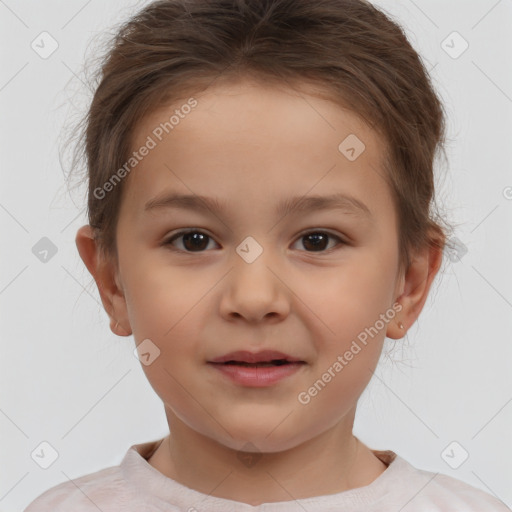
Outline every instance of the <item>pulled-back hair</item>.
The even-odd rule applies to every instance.
[[[149,4],[122,26],[110,44],[98,73],[98,85],[83,125],[81,147],[87,163],[88,177],[88,217],[100,247],[105,254],[117,256],[115,233],[125,179],[100,199],[95,193],[129,157],[133,132],[142,117],[161,106],[204,90],[212,83],[235,81],[247,77],[278,84],[314,83],[322,88],[331,100],[359,115],[382,137],[386,147],[384,174],[391,190],[398,217],[400,268],[407,268],[410,262],[410,250],[434,245],[443,248],[448,228],[442,227],[443,220],[434,211],[434,162],[439,149],[444,151],[445,123],[443,107],[433,88],[428,74],[419,56],[408,41],[402,28],[381,10],[362,0],[161,0]]]

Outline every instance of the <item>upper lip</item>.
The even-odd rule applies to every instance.
[[[207,362],[216,363],[223,363],[229,361],[235,361],[251,363],[264,362],[270,362],[273,360],[285,360],[291,362],[305,362],[297,358],[293,357],[287,354],[273,350],[265,350],[254,353],[249,351],[241,350],[243,351],[235,351],[209,361]]]

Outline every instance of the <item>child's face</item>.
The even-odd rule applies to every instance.
[[[328,100],[282,88],[268,88],[246,82],[238,85],[217,86],[196,97],[197,105],[159,142],[154,131],[188,100],[159,110],[142,121],[135,132],[132,151],[146,144],[150,135],[157,144],[129,174],[118,225],[119,283],[123,289],[126,318],[138,344],[149,338],[161,353],[149,366],[142,366],[151,384],[164,403],[170,424],[177,422],[236,450],[249,441],[265,452],[285,450],[320,435],[341,421],[351,430],[357,400],[369,382],[380,355],[386,332],[397,322],[392,307],[401,292],[402,281],[398,273],[398,240],[396,212],[380,166],[384,148],[382,140],[356,117]],[[256,352],[266,349],[277,350],[306,362],[295,373],[271,385],[260,387],[240,385],[207,362],[236,350]],[[340,209],[296,210],[284,216],[275,207],[296,197],[328,196],[341,193],[365,204],[369,211]],[[146,203],[169,194],[203,195],[224,205],[221,211],[164,207],[145,210]],[[363,153],[356,147],[351,162],[337,147],[352,133],[366,145]],[[181,238],[164,245],[179,230],[193,229],[210,237]],[[310,232],[330,233],[334,238],[306,236]]]

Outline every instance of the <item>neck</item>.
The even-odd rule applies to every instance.
[[[288,450],[274,453],[244,452],[234,450],[193,430],[167,410],[171,434],[162,443],[148,462],[166,476],[185,486],[205,494],[249,504],[255,506],[264,503],[284,501],[338,493],[351,489],[368,485],[388,467],[351,433],[353,421],[348,425],[341,422],[318,436]]]

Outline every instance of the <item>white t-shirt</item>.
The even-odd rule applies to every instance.
[[[183,485],[165,476],[147,462],[163,439],[131,446],[119,466],[107,468],[71,481],[64,482],[48,490],[33,501],[23,512],[204,512],[408,512],[511,512],[509,508],[500,500],[463,482],[443,474],[418,470],[392,451],[371,451],[389,467],[369,485],[333,494],[288,501],[266,503],[256,506],[204,494]]]

